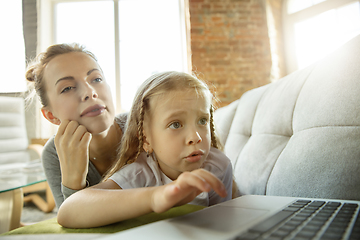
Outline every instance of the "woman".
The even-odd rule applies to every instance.
[[[65,199],[75,192],[89,186],[95,185],[101,181],[102,177],[108,170],[116,159],[118,147],[125,129],[126,115],[124,114],[115,117],[115,111],[110,89],[95,56],[83,47],[77,44],[59,44],[51,46],[44,52],[39,54],[35,60],[29,65],[26,74],[26,78],[33,86],[43,106],[41,110],[44,117],[53,124],[59,125],[57,134],[48,141],[43,149],[42,160],[46,176],[55,199],[56,206],[59,207]]]

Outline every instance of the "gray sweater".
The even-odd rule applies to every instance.
[[[48,140],[44,147],[42,155],[42,162],[44,169],[47,181],[51,189],[54,198],[58,209],[65,199],[78,190],[74,190],[66,187],[62,185],[60,164],[59,160],[55,146],[54,141],[55,136],[54,136]],[[102,180],[102,177],[90,160],[89,163],[87,176],[87,180],[90,187],[98,183]],[[121,114],[115,117],[116,122],[120,127],[124,134],[125,129],[127,114]]]

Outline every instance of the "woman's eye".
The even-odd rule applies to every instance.
[[[180,128],[181,126],[182,125],[178,122],[176,122],[172,123],[169,127],[169,128],[176,129]]]
[[[199,124],[202,125],[206,125],[208,121],[208,119],[206,118],[202,118],[199,120]]]
[[[65,88],[60,92],[63,93],[69,91],[75,87],[69,87],[71,86]]]
[[[102,78],[98,78],[94,79],[94,82],[102,82],[103,81]]]

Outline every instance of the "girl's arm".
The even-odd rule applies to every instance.
[[[61,206],[58,212],[57,219],[59,224],[65,227],[72,228],[86,228],[102,226],[143,215],[152,212],[160,213],[165,211],[176,205],[182,205],[191,201],[200,193],[204,191],[208,192],[212,189],[224,198],[227,194],[225,188],[221,181],[211,173],[203,169],[198,169],[191,172],[185,172],[180,175],[177,180],[169,184],[163,186],[153,187],[139,188],[123,190],[112,180],[108,180],[92,187],[80,191],[70,196]]]

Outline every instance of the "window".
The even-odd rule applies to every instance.
[[[119,2],[119,18],[120,40],[120,63],[121,101],[123,109],[129,110],[136,91],[142,82],[154,73],[170,70],[181,71],[187,71],[187,65],[184,61],[186,53],[186,45],[183,46],[182,25],[178,0],[124,0]]]
[[[360,6],[359,1],[349,0],[287,0],[287,4],[284,8],[285,12],[283,20],[284,24],[285,47],[287,67],[287,73],[303,68],[319,60],[335,50],[346,42],[360,33]]]
[[[287,12],[290,14],[297,12],[315,5],[322,2],[327,1],[325,0],[289,0],[288,3],[287,8]]]
[[[50,19],[48,27],[42,20],[42,36],[52,33],[53,39],[42,40],[43,49],[52,44],[77,42],[84,45],[98,57],[99,63],[111,88],[117,112],[129,111],[136,91],[140,84],[151,75],[158,72],[170,70],[181,71],[187,71],[187,63],[185,33],[185,20],[182,0],[113,0],[83,1],[55,0],[50,1],[42,0],[41,10],[43,18]],[[45,12],[52,8],[51,14]]]
[[[22,23],[22,0],[11,0],[13,1],[0,0],[0,9],[7,9],[0,14],[0,23],[1,21],[0,30],[1,34],[0,43],[0,53],[1,51],[0,65],[4,70],[2,73],[1,88],[0,92],[22,92],[26,91],[26,84],[24,70],[25,72],[25,50]]]

